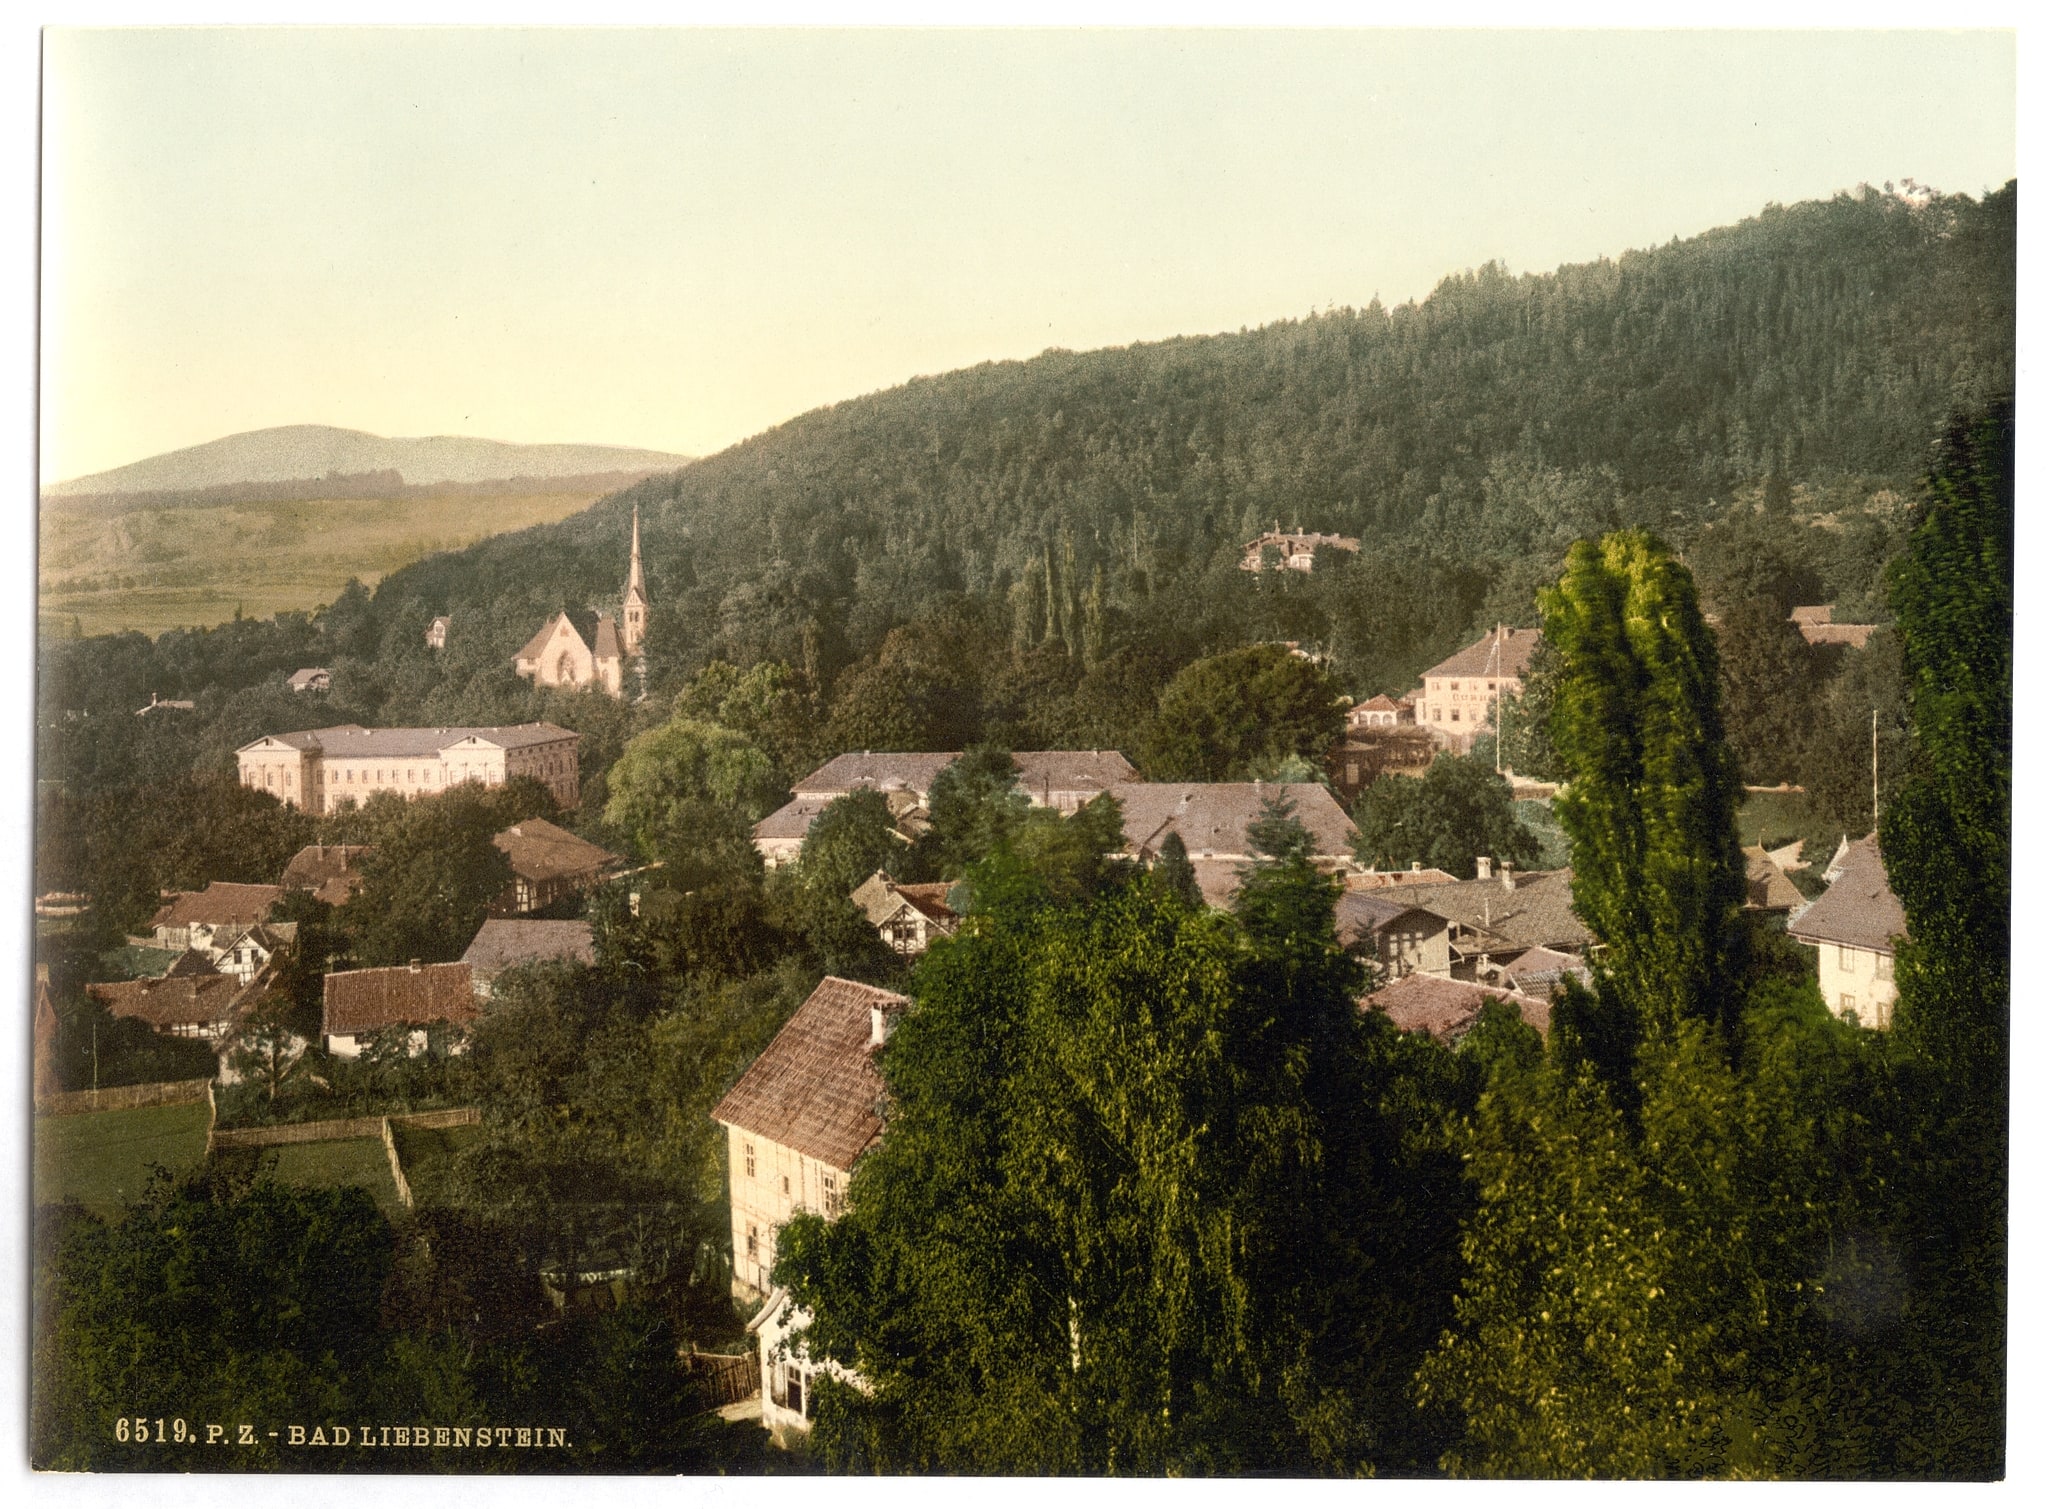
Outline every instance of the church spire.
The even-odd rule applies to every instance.
[[[620,635],[623,650],[628,657],[638,656],[645,632],[649,605],[641,557],[638,504],[633,509],[632,537],[629,573],[621,604]]]

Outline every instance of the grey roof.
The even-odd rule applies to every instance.
[[[1503,979],[1509,987],[1528,995],[1547,997],[1564,978],[1571,976],[1585,985],[1592,985],[1591,971],[1583,961],[1573,956],[1542,947],[1533,947],[1503,965]]]
[[[809,830],[811,823],[834,798],[825,794],[795,798],[755,824],[752,833],[756,841],[802,840]]]
[[[1743,853],[1746,864],[1746,908],[1750,910],[1791,911],[1802,906],[1805,899],[1800,891],[1788,878],[1773,856],[1759,846],[1744,846]]]
[[[513,919],[492,919],[485,921],[459,962],[470,965],[475,976],[489,978],[518,965],[546,959],[566,959],[588,965],[596,963],[590,922]]]
[[[1491,632],[1423,673],[1425,677],[1482,676],[1521,677],[1543,636],[1536,629],[1503,629]]]
[[[493,844],[506,854],[516,876],[531,881],[591,875],[624,862],[621,857],[542,818],[528,818],[493,836]]]
[[[1513,873],[1506,884],[1503,876],[1433,885],[1403,886],[1404,899],[1428,908],[1467,930],[1492,934],[1511,945],[1552,947],[1572,950],[1585,949],[1593,937],[1572,910],[1571,869]]]
[[[1147,858],[1156,853],[1170,831],[1179,833],[1191,858],[1251,858],[1253,852],[1245,829],[1260,816],[1265,801],[1280,791],[1294,801],[1296,817],[1311,835],[1313,855],[1330,858],[1349,858],[1357,829],[1325,787],[1314,783],[1127,783],[1112,786],[1110,793],[1122,805],[1127,852]]]
[[[1894,940],[1907,935],[1907,925],[1902,905],[1891,890],[1876,838],[1868,837],[1848,845],[1842,856],[1840,873],[1827,891],[1788,923],[1788,934],[1809,943],[1838,943],[1888,953],[1893,952]]]
[[[887,791],[906,790],[925,796],[940,771],[960,757],[960,752],[879,753],[866,751],[839,755],[798,781],[792,790],[798,795],[841,794],[864,787]],[[1019,786],[1028,793],[1075,792],[1099,793],[1116,784],[1131,781],[1137,772],[1121,753],[1114,750],[1022,751],[1011,755],[1019,770]]]
[[[571,731],[546,722],[506,726],[471,726],[428,728],[366,728],[354,724],[265,736],[294,748],[333,756],[418,758],[433,756],[461,741],[473,738],[490,746],[512,749],[579,737]],[[242,747],[237,753],[258,748],[266,740],[260,739]]]
[[[330,679],[330,672],[324,668],[314,667],[297,670],[288,679],[288,685],[295,690],[301,690],[310,686],[317,680]]]

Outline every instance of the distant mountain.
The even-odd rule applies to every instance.
[[[45,488],[45,498],[142,492],[181,492],[246,483],[268,483],[396,471],[406,484],[473,483],[516,477],[542,478],[675,469],[692,459],[678,454],[616,446],[569,444],[520,444],[466,437],[389,438],[331,426],[294,425],[241,433]]]

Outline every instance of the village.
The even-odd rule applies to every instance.
[[[1423,777],[1441,756],[1466,756],[1523,694],[1539,631],[1499,626],[1424,672],[1413,692],[1352,700],[1317,779],[1148,782],[1118,750],[1021,750],[995,756],[1010,772],[1007,799],[1066,818],[1111,804],[1121,837],[1109,857],[1135,868],[1185,871],[1202,905],[1228,911],[1248,869],[1262,863],[1259,824],[1282,813],[1302,828],[1313,865],[1334,882],[1336,939],[1372,971],[1357,1009],[1455,1047],[1495,1002],[1544,1035],[1559,991],[1590,982],[1600,947],[1575,910],[1571,868],[1519,868],[1506,855],[1476,854],[1469,874],[1428,867],[1376,868],[1349,813],[1378,780]],[[661,870],[530,816],[490,837],[512,876],[459,956],[338,970],[301,956],[301,923],[282,916],[309,901],[341,908],[357,897],[373,845],[318,843],[301,849],[269,884],[221,880],[163,897],[147,933],[126,938],[134,957],[162,966],[85,988],[113,1016],[216,1051],[219,1069],[209,1084],[64,1092],[52,1064],[58,1027],[44,971],[35,1019],[38,1108],[82,1112],[197,1094],[209,1105],[248,1076],[380,1056],[463,1055],[468,1035],[529,968],[596,966],[595,898],[612,895],[637,917]],[[778,1444],[798,1443],[811,1426],[818,1369],[800,1338],[809,1317],[775,1281],[779,1231],[798,1213],[837,1217],[860,1159],[887,1134],[886,1088],[876,1062],[916,994],[828,974],[716,1103],[730,1216],[729,1290],[746,1321],[746,1352],[704,1358],[710,1406],[729,1419],[758,1420]],[[383,795],[422,800],[529,780],[568,815],[580,805],[578,733],[544,722],[511,726],[280,728],[235,750],[239,784],[311,815],[344,813]],[[1798,885],[1803,844],[1745,848],[1747,913],[1811,951],[1822,999],[1847,1024],[1882,1031],[1892,1023],[1894,950],[1906,927],[1873,837],[1846,839]],[[847,749],[791,783],[785,803],[751,825],[751,844],[765,873],[800,865],[818,825],[856,798],[881,802],[891,840],[906,852],[933,831],[935,788],[968,752],[897,752]],[[635,512],[626,586],[588,644],[567,611],[550,618],[514,658],[517,674],[550,688],[631,697],[651,607]],[[963,928],[972,903],[960,874],[910,882],[879,867],[846,896],[878,944],[907,966]],[[1353,538],[1277,529],[1245,544],[1241,569],[1314,572],[1321,552],[1358,552]],[[383,1116],[384,1159],[408,1206],[422,1180],[401,1155],[406,1138],[475,1122],[467,1109]],[[630,1261],[599,1272],[564,1271],[542,1280],[557,1308],[618,1303],[640,1280]],[[318,1034],[281,1031],[274,1006],[288,976],[318,978]],[[1797,608],[1793,619],[1808,642],[1862,646],[1871,626],[1835,624],[1828,608]],[[1547,802],[1559,788],[1499,767],[1498,782],[1523,801]],[[207,1148],[263,1145],[266,1133],[211,1128]],[[54,922],[83,908],[89,897],[46,895],[38,913]],[[288,678],[293,693],[324,694],[329,672],[310,666]],[[278,1129],[278,1144],[317,1141],[317,1125]],[[427,632],[430,649],[445,646],[451,620],[439,616]],[[154,700],[142,713],[162,716],[178,704]]]

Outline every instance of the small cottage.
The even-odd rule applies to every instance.
[[[480,1015],[471,984],[470,965],[463,963],[413,965],[334,972],[324,978],[321,1038],[328,1052],[336,1057],[355,1058],[380,1034],[392,1028],[409,1028],[408,1049],[414,1056],[426,1051],[431,1027],[465,1028]]]

